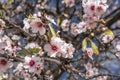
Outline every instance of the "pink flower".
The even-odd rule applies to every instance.
[[[24,67],[30,71],[28,72],[39,74],[43,68],[43,63],[42,63],[40,58],[35,56],[30,57],[26,56],[25,59],[25,63]]]
[[[93,0],[95,1],[87,0],[83,0],[83,3],[82,3],[84,10],[85,14],[88,14],[92,16],[100,16],[107,10],[108,6],[106,3],[106,1],[100,0]]]
[[[62,53],[62,57],[67,58],[72,58],[73,56],[73,52],[74,54],[75,49],[72,44],[68,43],[70,44],[65,43],[63,46],[63,48],[66,50]]]
[[[6,70],[12,66],[12,65],[6,58],[2,57],[0,57],[0,72],[5,72]]]
[[[93,56],[93,52],[92,48],[87,48],[86,47],[85,52],[88,56],[89,57],[93,60],[92,54]]]
[[[44,35],[46,31],[46,30],[43,24],[40,20],[32,20],[30,24],[32,32],[35,33],[39,32],[41,34],[39,35]]]
[[[43,23],[42,23],[40,19],[36,18],[34,19],[25,19],[23,20],[24,24],[25,24],[24,29],[26,32],[30,27],[33,33],[35,33],[39,32],[41,34],[39,35],[44,35],[46,31],[46,30]]]
[[[76,23],[72,23],[71,28],[71,33],[75,36],[79,34],[80,32],[80,30]]]
[[[52,37],[50,43],[51,44],[47,44],[44,46],[44,50],[47,51],[49,56],[52,57],[56,57],[57,53],[61,52],[61,48],[62,50],[61,46],[63,46],[64,42],[64,41],[57,37]]]
[[[67,19],[63,20],[63,22],[61,24],[62,30],[64,31],[68,31],[69,30],[70,22],[68,19]]]
[[[85,32],[86,32],[87,28],[86,22],[83,21],[81,22],[77,25],[79,27],[80,31],[80,33]]]
[[[75,4],[75,0],[65,0],[62,2],[66,4],[66,7],[73,7]]]
[[[110,35],[103,35],[102,41],[105,43],[107,43],[111,41],[112,39],[113,41],[113,37]]]
[[[107,76],[100,76],[96,79],[99,80],[107,80]]]

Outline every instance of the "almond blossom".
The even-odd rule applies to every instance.
[[[7,69],[11,67],[12,67],[12,63],[9,61],[4,57],[0,57],[0,72],[6,72]]]
[[[71,34],[74,34],[72,35],[77,36],[80,32],[80,30],[77,24],[76,23],[72,23],[71,26]]]
[[[62,30],[64,31],[68,31],[69,30],[70,22],[68,19],[66,19],[62,21],[61,26]]]
[[[40,74],[42,69],[43,69],[43,63],[42,63],[40,58],[33,55],[32,57],[26,56],[25,59],[24,68],[28,69],[30,73]]]
[[[29,31],[27,30],[31,28],[31,29],[33,33],[35,33],[39,32],[41,34],[39,35],[44,35],[46,31],[46,30],[42,21],[38,18],[33,17],[33,19],[29,19],[28,17],[28,19],[26,18],[23,20],[24,26],[25,24],[24,28],[25,32],[26,30]]]
[[[46,51],[47,51],[49,56],[52,57],[56,57],[57,55],[57,53],[61,52],[63,44],[64,44],[64,41],[57,37],[52,37],[50,43],[49,44],[45,44],[44,49]]]
[[[108,4],[107,6],[106,1],[100,0],[94,0],[94,2],[91,0],[83,0],[83,4],[82,5],[84,9],[84,11],[87,15],[88,14],[92,16],[100,16],[105,12],[108,7]],[[90,13],[91,14],[89,14],[89,13]]]
[[[67,42],[64,46],[65,50],[66,51],[62,53],[62,56],[65,58],[72,58],[73,56],[73,52],[74,54],[75,49],[71,43],[67,44]]]
[[[102,41],[105,43],[107,43],[111,41],[112,39],[113,41],[113,37],[110,35],[103,35]]]
[[[80,31],[80,33],[85,32],[86,32],[87,28],[86,22],[83,21],[81,22],[77,25],[79,27]]]
[[[93,52],[92,48],[87,48],[86,47],[85,52],[88,56],[89,57],[93,60],[92,54],[93,56]]]
[[[48,52],[47,54],[49,55],[47,56],[54,57],[61,57],[59,56],[66,58],[72,58],[73,56],[73,54],[75,50],[72,44],[69,44],[64,41],[58,37],[52,37],[50,43],[49,44],[45,44],[44,49],[47,53]]]
[[[92,64],[88,62],[85,66],[86,72],[86,76],[89,77],[99,74],[99,72],[97,68],[92,66]],[[107,80],[107,76],[99,76],[92,79],[93,80]]]
[[[73,7],[75,4],[75,0],[64,0],[61,2],[66,4],[66,7]]]

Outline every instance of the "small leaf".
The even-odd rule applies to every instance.
[[[61,20],[59,16],[57,19],[57,25],[59,26],[61,22]]]
[[[53,27],[49,24],[49,28],[52,34],[52,37],[55,37],[56,35],[56,33]]]
[[[7,9],[8,7],[8,5],[6,4],[2,4],[2,8]]]
[[[114,39],[114,34],[113,33],[110,29],[106,29],[104,32],[105,35],[111,35]]]
[[[92,47],[93,51],[95,54],[99,54],[99,52],[98,48],[94,42],[90,42],[92,43]]]
[[[22,53],[25,54],[34,54],[39,52],[41,50],[38,48],[30,48],[23,50]]]
[[[87,38],[85,38],[82,42],[82,51],[84,51],[87,45]]]
[[[8,4],[12,4],[14,1],[15,0],[8,0]]]
[[[48,40],[48,39],[47,35],[44,35],[45,40],[49,41]]]

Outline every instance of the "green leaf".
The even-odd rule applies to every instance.
[[[52,33],[52,37],[56,37],[56,33],[53,27],[49,24],[50,25],[48,25],[51,32]]]
[[[8,4],[12,4],[14,1],[15,0],[8,0]]]
[[[84,51],[87,45],[87,38],[85,38],[84,40],[83,38],[82,45],[82,51]]]
[[[99,52],[98,48],[94,42],[90,42],[92,43],[92,47],[93,51],[95,54],[99,54]]]
[[[111,35],[114,39],[114,35],[113,32],[109,29],[105,30],[104,33],[106,35]]]
[[[22,53],[25,54],[34,54],[39,52],[41,50],[38,48],[30,48],[23,50]]]

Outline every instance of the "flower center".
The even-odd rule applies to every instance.
[[[52,50],[57,51],[58,48],[56,47],[58,46],[52,45],[51,49],[52,47]]]
[[[32,67],[35,63],[34,59],[33,61],[32,59],[29,63],[30,66]]]
[[[7,61],[5,59],[1,59],[0,62],[0,64],[5,65],[7,64]]]
[[[69,6],[70,5],[74,3],[71,1],[68,2]]]
[[[110,40],[110,38],[111,37],[107,36],[107,40]]]
[[[98,12],[99,11],[102,11],[103,10],[102,7],[98,6],[100,7],[97,7]]]
[[[37,26],[40,28],[44,25],[40,22],[36,22]]]
[[[93,5],[89,8],[93,11],[95,10],[95,6]]]

